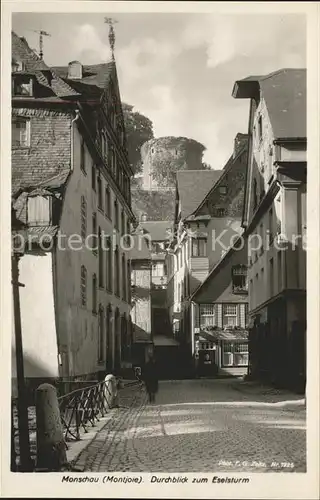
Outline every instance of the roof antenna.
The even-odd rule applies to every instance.
[[[39,34],[39,57],[42,61],[43,59],[43,36],[50,36],[52,35],[43,30],[28,30]]]
[[[104,22],[109,25],[109,42],[111,49],[112,57],[112,61],[116,60],[115,59],[114,54],[115,41],[115,37],[114,24],[118,22],[118,21],[114,19],[109,17],[105,17]]]

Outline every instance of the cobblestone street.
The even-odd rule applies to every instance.
[[[306,435],[305,408],[299,397],[293,394],[279,394],[275,391],[252,391],[243,389],[239,380],[203,380],[167,381],[161,382],[155,405],[148,403],[144,389],[137,388],[123,391],[120,408],[113,419],[109,421],[77,458],[75,465],[87,471],[178,472],[244,472],[306,472]]]

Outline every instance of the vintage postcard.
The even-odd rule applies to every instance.
[[[2,6],[1,53],[1,296],[3,420],[1,494],[9,497],[106,498],[319,498],[319,41],[319,2],[206,2],[4,1]]]

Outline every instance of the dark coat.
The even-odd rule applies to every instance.
[[[157,368],[156,363],[152,361],[148,361],[145,366],[144,368],[143,377],[146,387],[147,391],[151,393],[156,393],[158,390],[158,372]]]

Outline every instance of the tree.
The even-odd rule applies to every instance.
[[[127,143],[129,162],[135,174],[142,171],[142,166],[140,150],[143,144],[154,137],[153,130],[153,124],[151,120],[145,116],[134,110],[134,106],[124,103],[122,103],[123,112]]]

